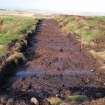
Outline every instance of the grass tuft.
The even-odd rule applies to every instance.
[[[69,96],[65,99],[67,99],[67,101],[72,102],[80,103],[85,101],[89,99],[85,96],[83,95],[75,95],[73,96]]]
[[[75,37],[78,37],[76,38],[82,39],[88,43],[90,43],[90,42],[95,40],[105,35],[105,16],[101,17],[92,17],[76,16],[58,16],[54,18],[59,22],[59,24],[62,30],[69,33],[69,32],[76,33],[76,35],[79,35]]]
[[[37,21],[38,20],[31,17],[22,17],[8,16],[1,16],[0,21],[0,44],[5,45],[6,45],[12,41],[13,40],[18,39],[23,35],[29,30],[30,30],[32,26],[34,26]]]
[[[60,105],[61,102],[62,104],[62,100],[60,98],[56,97],[51,97],[47,99],[48,101],[48,103],[49,101],[51,105]]]

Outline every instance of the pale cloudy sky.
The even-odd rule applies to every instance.
[[[48,10],[61,11],[66,10],[75,11],[90,12],[105,12],[105,0],[0,0],[0,8],[15,9],[35,9]]]

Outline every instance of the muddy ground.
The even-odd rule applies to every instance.
[[[46,20],[42,20],[37,28],[37,33],[32,40],[31,45],[27,50],[26,53],[27,57],[28,55],[28,59],[27,63],[17,68],[16,72],[9,80],[6,84],[2,85],[1,90],[0,101],[0,105],[30,105],[30,98],[34,96],[35,97],[40,101],[40,102],[48,97],[53,96],[58,96],[63,99],[66,95],[85,95],[89,98],[89,102],[90,101],[94,99],[103,98],[105,95],[105,79],[104,74],[98,74],[97,69],[98,65],[95,59],[94,60],[90,54],[89,54],[85,48],[81,49],[81,47],[80,42],[76,40],[76,39],[72,34],[68,34],[61,32],[61,31],[58,24],[55,20],[51,19],[44,19]],[[42,103],[39,104],[43,105]]]

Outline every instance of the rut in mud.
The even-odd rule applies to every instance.
[[[55,20],[51,19],[46,19],[41,22],[37,28],[37,34],[33,40],[32,41],[32,45],[27,51],[27,55],[31,56],[30,57],[30,60],[24,65],[16,70],[18,72],[12,76],[7,84],[8,85],[3,86],[3,89],[1,93],[1,98],[3,95],[7,95],[7,97],[12,98],[17,101],[24,100],[27,105],[31,104],[30,103],[29,101],[31,97],[35,96],[36,97],[40,100],[44,99],[50,96],[56,96],[57,94],[61,97],[64,97],[61,95],[65,95],[69,90],[69,94],[71,95],[75,94],[80,95],[85,95],[93,99],[100,98],[105,96],[104,79],[101,81],[98,80],[99,77],[95,71],[96,67],[96,61],[89,55],[85,49],[80,49],[80,44],[75,38],[72,34],[68,34],[61,32],[57,22]]]

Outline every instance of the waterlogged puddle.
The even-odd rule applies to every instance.
[[[61,75],[61,73],[58,73],[58,74],[46,72],[41,70],[42,71],[38,70],[39,71],[36,70],[34,71],[20,71],[16,73],[16,77],[18,78],[31,77],[39,77],[40,78],[46,76],[57,76]],[[80,76],[84,75],[89,76],[94,76],[94,73],[93,73],[89,71],[84,70],[86,71],[78,71],[80,70],[76,71],[77,70],[71,71],[66,70],[62,73],[62,76],[74,76],[79,75],[77,76],[81,75]]]
[[[16,75],[18,77],[23,77],[34,76],[36,74],[32,72],[20,71],[21,72],[17,72]]]
[[[54,72],[52,73],[51,71],[39,70],[30,70],[28,71],[20,71],[16,73],[15,78],[16,80],[25,78],[26,79],[29,77],[34,80],[34,78],[37,82],[37,80],[39,81],[41,80],[49,83],[53,83],[57,85],[58,83],[61,84],[65,84],[66,87],[72,86],[85,85],[92,85],[90,86],[96,85],[91,82],[92,81],[96,81],[94,80],[95,74],[93,72],[84,70],[85,71],[79,71],[81,70],[75,71],[77,70],[71,71],[73,70],[69,71],[71,70],[66,70],[62,72]]]
[[[16,77],[18,78],[22,78],[33,77],[41,77],[43,73],[42,73],[38,71],[20,71],[16,73]]]

